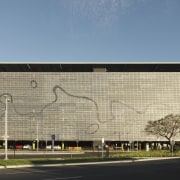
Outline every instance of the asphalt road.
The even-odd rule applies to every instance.
[[[68,180],[70,179],[85,180],[137,180],[180,180],[180,159],[172,159],[170,160],[159,160],[142,162],[120,163],[103,164],[99,165],[95,164],[96,165],[72,165],[49,167],[44,167],[22,168],[4,169],[0,169],[0,180],[30,180],[34,179],[41,180]]]

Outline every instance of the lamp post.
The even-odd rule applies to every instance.
[[[8,101],[10,101],[8,95],[4,95],[3,97],[5,97],[5,133],[4,137],[5,143],[5,160],[9,159],[8,158]]]

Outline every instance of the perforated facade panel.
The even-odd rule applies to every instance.
[[[149,141],[156,140],[156,137],[147,135],[144,130],[148,120],[157,120],[168,114],[180,112],[180,72],[60,72],[62,73],[54,72],[39,72],[34,73],[30,72],[0,72],[0,93],[1,97],[0,106],[0,138],[3,139],[4,131],[4,119],[5,103],[3,95],[7,93],[12,101],[8,103],[8,131],[9,139],[14,140],[34,140],[37,138],[40,140],[50,140],[52,134],[55,134],[57,140],[100,140],[102,137],[106,140],[112,140],[123,141],[128,140]]]

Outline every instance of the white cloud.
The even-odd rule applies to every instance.
[[[145,1],[150,1],[148,0],[73,0],[69,1],[66,1],[66,2],[73,12],[80,15],[85,16],[92,19],[102,23],[107,24],[111,23],[113,20],[117,18],[118,14],[120,11],[124,11],[131,7],[132,6],[138,3],[141,3]]]

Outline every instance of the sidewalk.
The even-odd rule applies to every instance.
[[[21,155],[36,155],[40,154],[38,155],[47,154],[51,154],[49,155],[56,154],[84,154],[84,151],[24,151],[18,150],[20,151],[16,150],[15,152],[13,151],[8,151],[8,155],[18,154],[16,155],[20,154]],[[4,155],[4,152],[3,152],[1,153],[0,154],[0,155]]]

